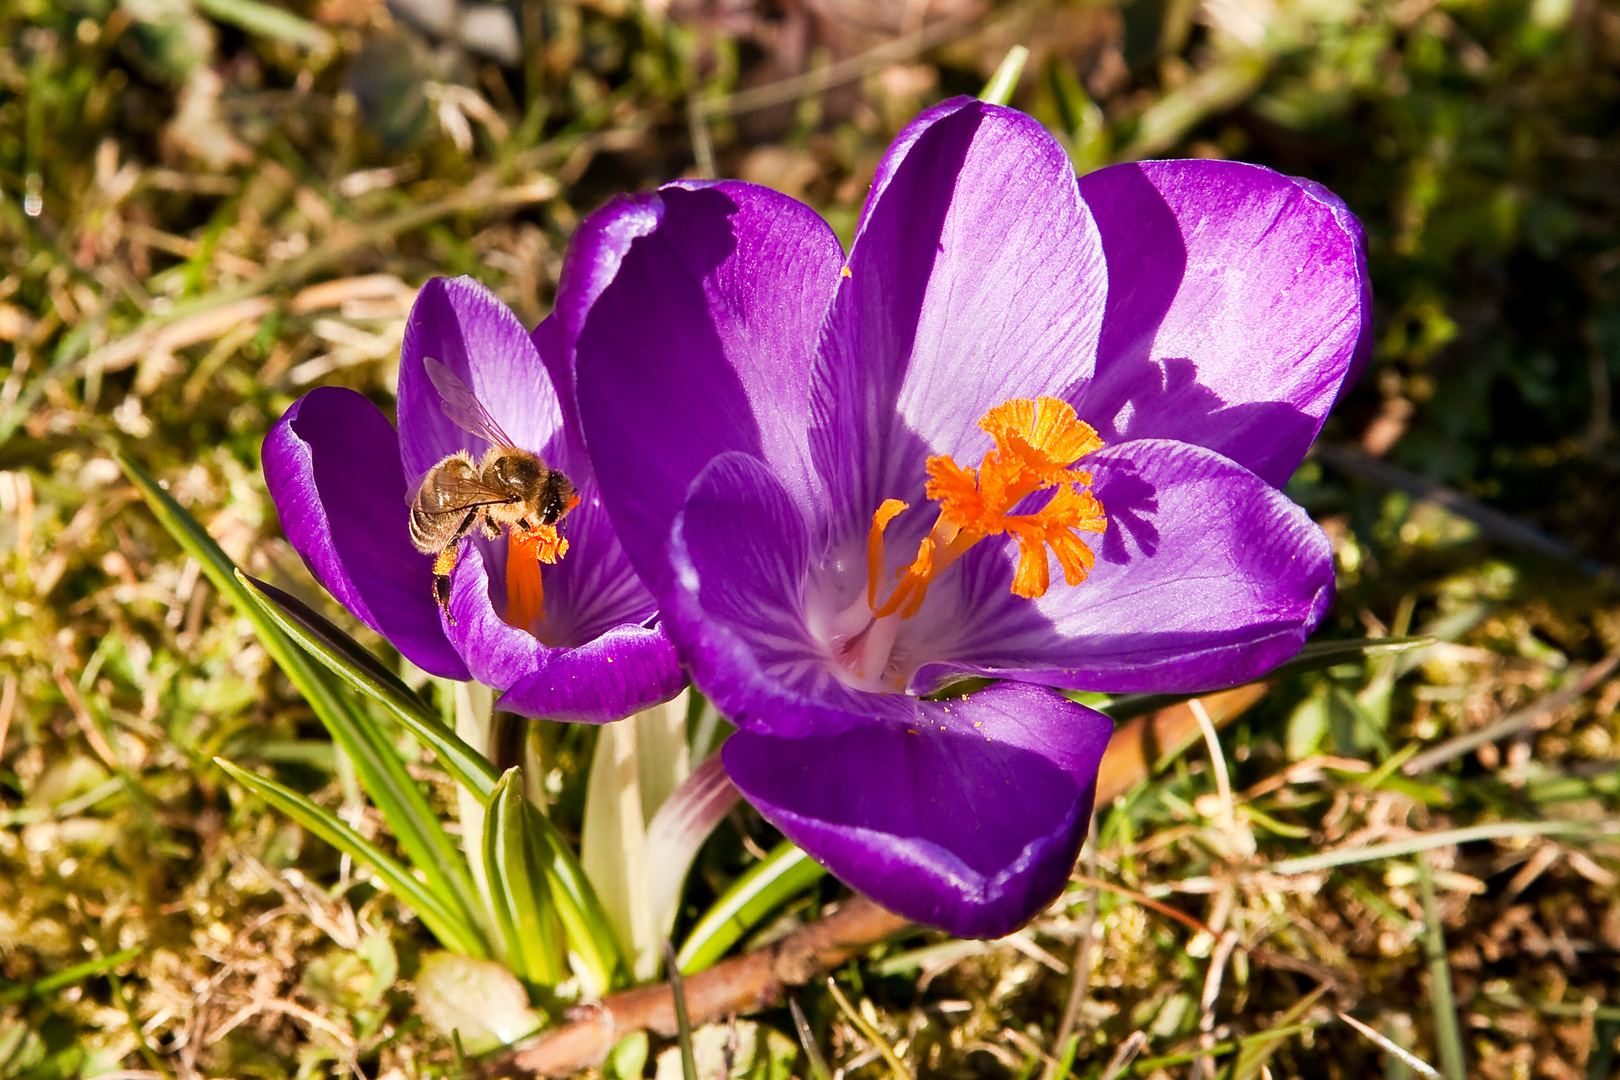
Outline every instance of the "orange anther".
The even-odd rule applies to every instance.
[[[1016,465],[1046,486],[1061,482],[1089,482],[1068,475],[1069,466],[1086,454],[1101,448],[1102,442],[1091,426],[1079,420],[1072,406],[1060,399],[1043,397],[1036,399],[1012,399],[993,408],[980,419],[979,426],[996,440],[999,458],[1004,466]]]
[[[894,499],[886,499],[874,514],[872,524],[869,531],[867,556],[868,564],[868,607],[875,607],[878,584],[885,561],[884,532],[889,522],[908,507],[907,503]]]
[[[987,411],[979,425],[996,440],[996,448],[985,455],[978,469],[964,468],[946,455],[927,459],[927,495],[940,503],[940,515],[911,565],[901,572],[899,585],[880,608],[876,602],[878,573],[883,562],[882,529],[904,505],[890,499],[876,512],[868,543],[869,571],[868,605],[878,619],[899,611],[904,619],[919,611],[930,581],[985,536],[1013,534],[1021,553],[1012,592],[1029,599],[1043,595],[1049,586],[1047,548],[1056,555],[1068,585],[1082,584],[1094,563],[1094,555],[1075,531],[1101,533],[1107,526],[1102,506],[1094,495],[1080,486],[1092,483],[1092,474],[1073,467],[1078,459],[1104,445],[1093,428],[1078,419],[1072,407],[1057,398],[1012,399]],[[1029,495],[1056,488],[1049,502],[1036,513],[1015,515],[1010,512]]]
[[[512,529],[509,533],[509,551],[520,551],[526,553],[528,558],[549,564],[556,564],[567,552],[570,543],[559,534],[555,525],[540,524],[523,531]]]
[[[932,536],[921,540],[917,556],[910,565],[900,571],[900,582],[882,608],[874,610],[874,617],[881,618],[900,610],[903,618],[909,618],[916,614],[926,596],[927,584],[935,572],[934,563],[936,544]]]

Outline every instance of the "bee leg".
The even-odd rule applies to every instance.
[[[436,557],[433,564],[434,582],[434,597],[450,625],[455,625],[455,619],[449,607],[451,576],[457,560],[456,548],[454,543],[440,551]]]
[[[465,516],[450,539],[434,558],[433,566],[435,599],[450,625],[455,625],[455,619],[450,608],[451,574],[457,564],[459,544],[476,523],[480,513],[475,510]]]
[[[488,539],[493,540],[498,539],[501,534],[501,525],[490,515],[485,512],[481,525],[482,530],[484,534]]]

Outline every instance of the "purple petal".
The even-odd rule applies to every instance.
[[[1360,372],[1370,348],[1370,292],[1360,227],[1341,202],[1318,185],[1238,162],[1160,161],[1113,166],[1082,177],[1079,187],[1101,230],[1108,270],[1107,308],[1094,383],[1070,397],[1082,416],[1112,442],[1141,438],[1172,438],[1213,448],[1279,487],[1292,474],[1347,380]]]
[[[882,165],[829,316],[815,375],[811,443],[817,467],[830,490],[832,536],[864,531],[870,514],[884,498],[920,488],[927,454],[959,454],[982,438],[976,423],[989,408],[1010,398],[1063,393],[1092,376],[1107,284],[1101,242],[1065,152],[1035,120],[1012,110],[963,99],[927,111],[900,135]]]
[[[453,577],[450,606],[456,622],[448,631],[475,679],[505,693],[497,704],[505,711],[557,720],[598,723],[614,721],[674,696],[685,683],[672,648],[662,631],[628,622],[598,629],[590,638],[554,647],[502,621],[490,600],[490,581],[485,554],[486,541],[468,545]],[[576,554],[571,549],[563,564]],[[547,609],[551,607],[548,582]]]
[[[432,588],[432,557],[415,551],[408,533],[409,504],[395,431],[377,407],[353,390],[321,387],[291,405],[266,438],[262,454],[267,483],[287,537],[320,582],[357,618],[384,636],[412,662],[433,674],[462,681],[470,677],[466,667],[443,634]]]
[[[531,334],[531,339],[542,360],[550,382],[557,394],[562,417],[562,437],[552,440],[547,451],[554,456],[546,460],[551,467],[562,470],[577,487],[595,478],[585,445],[574,387],[573,373],[568,347],[561,324],[555,314],[545,317]]]
[[[1001,937],[1029,920],[1061,892],[1087,829],[1099,763],[1113,726],[1106,718],[1043,688],[1003,682],[961,700],[923,701],[899,695],[866,695],[874,718],[835,737],[783,738],[738,730],[723,746],[723,759],[733,782],[771,823],[845,882],[895,912],[965,937]]]
[[[469,277],[453,279],[434,278],[424,285],[410,314],[402,346],[398,398],[401,453],[407,478],[416,479],[448,455],[464,448],[477,460],[490,444],[458,428],[442,411],[440,397],[427,377],[423,361],[430,357],[451,368],[518,447],[546,456],[561,427],[560,406],[536,347],[514,314],[492,292]]]
[[[950,675],[969,674],[1008,678],[1069,688],[1117,692],[1177,692],[1218,688],[1250,681],[1295,654],[1326,612],[1333,595],[1333,560],[1327,538],[1303,510],[1251,472],[1210,450],[1165,440],[1141,440],[1106,448],[1084,459],[1109,522],[1104,535],[1083,537],[1098,557],[1089,578],[1079,586],[1067,586],[1054,566],[1053,585],[1041,599],[1026,602],[1008,593],[1014,559],[1011,543],[972,552],[959,564],[960,578],[932,594],[916,620],[931,626],[942,662],[926,665],[915,674],[913,687],[928,690]]]
[[[602,491],[633,563],[659,594],[664,583],[663,544],[691,481],[715,455],[736,449],[768,461],[801,503],[812,502],[805,436],[809,370],[815,334],[842,262],[838,242],[826,224],[804,205],[762,187],[730,182],[664,187],[654,208],[647,200],[614,202],[582,224],[560,291],[558,318],[565,332],[577,325],[574,366],[578,402]],[[609,284],[604,267],[617,263]],[[657,209],[657,228],[647,227]]]
[[[863,695],[834,677],[830,660],[807,627],[802,597],[810,553],[803,513],[768,467],[746,454],[733,452],[717,457],[692,484],[692,493],[678,519],[668,545],[674,578],[663,609],[667,627],[695,681],[733,723],[757,732],[788,736],[834,733],[851,722]],[[793,712],[778,708],[784,696],[796,702]]]

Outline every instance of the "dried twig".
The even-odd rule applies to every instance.
[[[1584,673],[1570,685],[1555,692],[1487,727],[1455,737],[1436,747],[1413,756],[1402,768],[1407,776],[1417,776],[1489,743],[1508,737],[1533,726],[1541,719],[1571,704],[1606,680],[1620,665],[1620,650],[1615,650]]]
[[[711,179],[717,173],[708,121],[711,117],[730,116],[794,102],[909,59],[926,50],[950,41],[967,31],[979,19],[979,12],[968,17],[948,19],[892,40],[841,61],[743,91],[710,98],[693,97],[688,103],[688,123],[697,169],[700,176]]]
[[[1061,1050],[1079,1026],[1083,1006],[1089,987],[1089,978],[1092,952],[1095,946],[1096,922],[1099,893],[1097,884],[1092,884],[1088,890],[1086,912],[1081,925],[1080,937],[1071,971],[1072,978],[1063,1018],[1050,1045],[1056,1050]],[[1097,820],[1094,812],[1085,854],[1087,877],[1095,879],[1097,875],[1096,825]],[[1050,1077],[1056,1074],[1053,1066],[1049,1064],[1045,1076]]]
[[[769,946],[719,964],[685,979],[685,994],[692,1023],[699,1025],[781,1002],[787,988],[801,985],[911,925],[864,897],[855,897],[831,914]],[[578,1018],[542,1036],[496,1063],[496,1071],[505,1075],[563,1076],[599,1063],[618,1039],[634,1031],[648,1029],[669,1038],[677,1031],[673,996],[668,983],[617,993],[583,1010]]]
[[[860,78],[894,64],[903,62],[929,49],[946,43],[966,32],[982,15],[974,11],[969,17],[947,19],[892,40],[841,61],[743,91],[701,101],[696,108],[703,116],[710,117],[733,115],[789,103]]]

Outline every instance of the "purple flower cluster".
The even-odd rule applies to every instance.
[[[1323,533],[1280,490],[1367,353],[1369,300],[1359,224],[1321,187],[1246,164],[1186,160],[1115,166],[1077,180],[1061,148],[1026,115],[962,98],[919,115],[884,157],[847,256],[828,226],[803,204],[753,184],[682,182],[615,200],[583,222],[566,260],[555,313],[529,339],[495,299],[467,281],[430,283],[413,313],[402,356],[399,435],[358,395],[327,389],[303,398],[270,436],[264,465],[290,538],[331,592],[425,669],[503,689],[502,708],[565,719],[612,720],[675,691],[681,667],[737,728],[722,750],[730,778],[768,820],[842,879],[894,910],[963,935],[996,936],[1019,926],[1061,891],[1086,830],[1109,721],[1058,691],[1191,692],[1250,681],[1293,654],[1328,609],[1332,556]],[[506,542],[474,539],[454,575],[450,623],[433,606],[430,562],[406,538],[407,484],[449,452],[485,449],[438,411],[422,357],[448,364],[513,437],[573,478],[583,502],[562,525],[571,549],[544,574],[544,618],[512,627]]]

